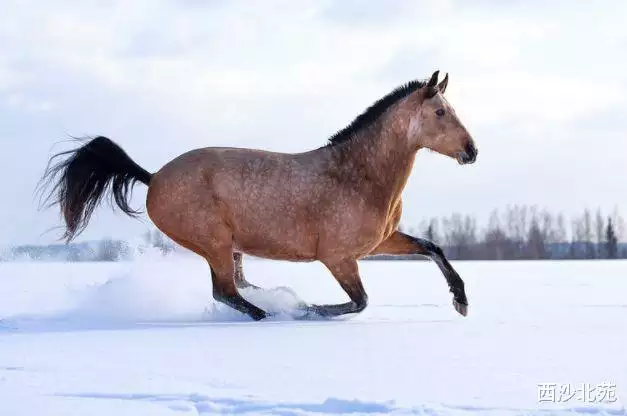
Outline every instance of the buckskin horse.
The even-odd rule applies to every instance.
[[[453,297],[453,306],[458,313],[466,317],[468,304],[463,281],[445,257],[440,247],[430,241],[405,234],[397,229],[401,218],[402,194],[418,151],[426,148],[455,159],[460,164],[474,163],[478,154],[473,139],[443,95],[448,83],[448,73],[439,84],[437,70],[428,81],[413,80],[395,89],[369,107],[349,125],[332,136],[325,146],[301,153],[290,154],[243,148],[211,147],[192,150],[177,157],[152,174],[138,165],[117,145],[107,137],[84,138],[80,147],[52,156],[40,183],[42,189],[51,188],[44,200],[48,206],[58,204],[65,221],[65,239],[69,242],[85,228],[95,208],[106,193],[130,217],[140,213],[129,206],[130,193],[136,180],[148,186],[146,206],[149,217],[159,229],[177,243],[203,257],[209,263],[215,299],[257,320],[265,318],[267,313],[241,296],[238,289],[254,286],[245,280],[242,269],[242,253],[270,259],[294,261],[320,261],[326,266],[349,297],[349,302],[332,305],[303,305],[304,316],[334,317],[364,311],[369,300],[360,278],[357,259],[367,256],[381,254],[399,255],[418,254],[432,259],[443,273]]]

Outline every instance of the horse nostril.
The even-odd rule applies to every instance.
[[[472,143],[468,142],[465,146],[464,152],[471,158],[475,156],[476,152],[476,150]]]
[[[473,144],[473,143],[469,141],[465,146],[464,151],[466,155],[466,159],[469,161],[473,161],[476,159],[478,151],[477,150]]]

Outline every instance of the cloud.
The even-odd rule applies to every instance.
[[[452,76],[447,96],[477,140],[481,150],[477,165],[459,168],[453,161],[431,153],[420,154],[406,191],[404,222],[417,223],[425,216],[461,211],[482,213],[509,201],[545,204],[553,209],[578,210],[583,202],[605,206],[625,205],[627,186],[618,179],[627,160],[626,130],[627,60],[622,52],[627,44],[627,31],[622,18],[627,10],[624,1],[605,1],[596,5],[565,2],[481,2],[439,1],[425,2],[285,1],[171,1],[101,2],[96,0],[70,4],[66,2],[4,1],[0,7],[0,142],[0,172],[15,203],[0,208],[0,219],[6,226],[1,237],[7,241],[50,241],[51,236],[39,237],[42,231],[57,223],[54,212],[37,213],[31,194],[53,144],[68,135],[101,134],[112,137],[149,170],[155,170],[180,153],[201,146],[243,146],[290,152],[304,151],[323,145],[328,137],[393,88],[413,78],[426,78],[436,68]],[[101,209],[84,237],[133,235],[144,226]],[[136,205],[141,205],[144,190],[138,189]]]

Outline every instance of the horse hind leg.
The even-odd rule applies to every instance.
[[[264,319],[267,315],[265,311],[249,302],[240,295],[233,279],[233,274],[223,268],[217,270],[212,267],[210,262],[211,275],[211,279],[213,283],[213,298],[219,302],[223,303],[238,311],[244,313],[257,321]]]
[[[233,252],[234,274],[234,278],[235,284],[238,289],[251,289],[262,290],[262,288],[251,283],[246,280],[244,275],[243,268],[243,257],[242,253],[238,252]]]
[[[203,257],[208,263],[211,273],[214,299],[233,308],[247,315],[256,320],[260,320],[266,317],[266,313],[261,309],[244,299],[238,291],[237,279],[243,279],[241,253],[234,253],[229,245],[225,245],[221,250],[214,247],[206,247],[197,243],[193,243],[185,239],[171,236],[172,239],[182,246],[190,250]],[[237,254],[239,254],[239,259],[237,264],[235,260]],[[237,273],[238,267],[240,274]]]
[[[234,277],[236,288],[245,290],[250,289],[270,293],[282,292],[295,299],[298,299],[298,296],[294,290],[285,286],[281,286],[270,288],[262,288],[247,281],[244,275],[243,268],[243,254],[239,252],[233,252],[233,259],[235,271]],[[305,306],[304,302],[299,300],[300,306]]]
[[[266,312],[253,304],[241,296],[235,282],[235,270],[233,258],[233,253],[230,247],[227,249],[215,251],[206,258],[210,266],[213,288],[213,296],[215,300],[225,304],[249,316],[255,320],[259,320],[263,319],[267,316]]]

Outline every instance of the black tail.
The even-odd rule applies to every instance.
[[[148,185],[152,175],[137,164],[126,154],[122,148],[106,137],[100,136],[92,139],[78,139],[82,141],[89,140],[85,145],[75,149],[59,153],[51,157],[40,183],[40,190],[44,191],[46,187],[52,186],[44,201],[47,206],[58,204],[65,220],[66,228],[63,238],[69,241],[82,232],[87,225],[92,214],[110,185],[110,192],[111,202],[115,202],[122,211],[133,217],[140,213],[131,208],[128,201],[132,187],[137,180]]]

